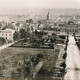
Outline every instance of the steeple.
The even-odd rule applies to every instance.
[[[48,21],[49,19],[49,12],[48,10],[47,19]]]

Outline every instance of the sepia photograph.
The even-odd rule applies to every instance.
[[[0,0],[0,80],[80,80],[80,0]]]

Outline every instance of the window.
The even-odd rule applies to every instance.
[[[7,36],[6,39],[7,41]]]

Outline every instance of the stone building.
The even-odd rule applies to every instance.
[[[8,28],[4,30],[0,30],[0,37],[2,37],[9,41],[14,41],[13,36],[13,35],[15,31],[16,30],[13,30]]]
[[[73,35],[74,33],[77,34],[79,33],[79,29],[78,24],[73,23],[75,22],[70,21],[67,23],[59,24],[58,26],[60,33],[64,34],[64,33]]]

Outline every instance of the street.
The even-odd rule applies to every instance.
[[[76,44],[75,40],[73,36],[69,36],[69,40],[68,44],[67,53],[66,63],[67,67],[66,65],[67,72],[64,78],[64,80],[80,80],[80,56],[79,51]]]

